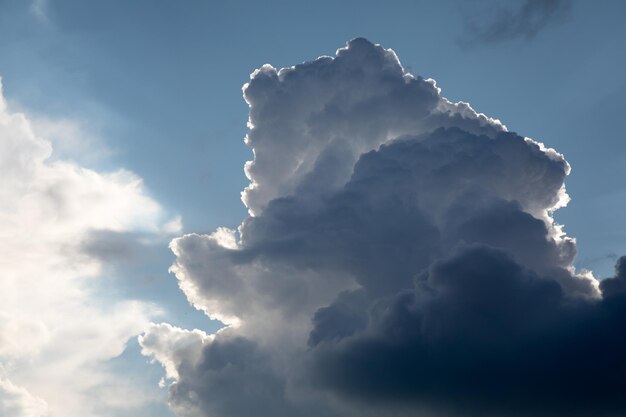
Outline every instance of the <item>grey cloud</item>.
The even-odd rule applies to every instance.
[[[369,319],[368,327],[347,337],[317,340],[308,373],[318,387],[349,399],[362,406],[376,407],[382,416],[393,410],[427,405],[436,415],[533,416],[618,416],[625,412],[623,393],[626,386],[621,376],[626,369],[624,354],[626,343],[622,330],[626,319],[626,297],[601,301],[569,300],[555,281],[540,276],[516,263],[506,252],[476,244],[460,248],[447,259],[437,261],[417,278],[414,289],[398,293],[394,298],[377,301],[366,314]]]
[[[145,334],[144,352],[164,363],[172,380],[169,398],[179,416],[395,416],[611,416],[625,413],[623,373],[626,369],[626,341],[621,330],[626,323],[625,262],[620,261],[616,277],[602,282],[573,268],[577,245],[553,221],[551,213],[568,202],[563,183],[570,169],[562,154],[517,134],[462,103],[453,104],[443,98],[433,82],[406,74],[391,51],[359,38],[338,51],[337,58],[326,57],[278,72],[267,66],[256,72],[244,91],[252,114],[248,143],[254,149],[255,161],[247,166],[252,183],[243,196],[252,211],[237,230],[219,229],[211,235],[187,235],[171,242],[177,259],[173,269],[182,290],[196,307],[232,326],[213,336],[199,336],[183,348],[172,342],[183,331],[158,327]]]
[[[572,0],[525,0],[517,7],[503,7],[501,3],[491,3],[489,8],[483,5],[483,9],[492,13],[485,13],[488,17],[484,17],[482,11],[479,15],[473,7],[473,12],[466,13],[466,34],[462,40],[462,44],[491,43],[506,41],[520,38],[528,40],[533,38],[548,26],[562,21],[568,17],[572,7]]]
[[[170,391],[173,408],[187,409],[191,406],[202,410],[206,415],[271,416],[291,416],[297,414],[284,399],[285,381],[272,370],[270,359],[252,341],[239,337],[230,338],[221,337],[203,350],[201,359],[196,366],[179,370],[183,376],[179,382],[172,386]]]
[[[119,232],[108,230],[93,230],[87,233],[80,246],[80,251],[86,255],[104,262],[113,264],[123,262],[127,262],[135,260],[140,257],[144,245],[140,241],[141,237],[138,233],[132,232]]]
[[[600,285],[603,293],[606,296],[626,296],[626,256],[621,256],[618,260],[616,264],[615,273],[615,277],[609,278],[602,281]]]

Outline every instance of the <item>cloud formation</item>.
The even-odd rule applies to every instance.
[[[492,3],[484,7],[485,10],[478,15],[468,15],[466,38],[462,39],[464,44],[481,43],[492,43],[506,41],[519,38],[527,40],[531,39],[551,24],[560,22],[568,16],[572,7],[572,0],[524,0],[518,8],[514,9],[502,7],[501,3]]]
[[[56,157],[49,141],[27,115],[11,111],[0,93],[0,398],[0,414],[4,417],[86,417],[112,415],[105,411],[126,407],[130,397],[123,401],[108,397],[104,387],[117,385],[136,390],[128,384],[121,384],[105,363],[122,353],[128,340],[141,332],[159,312],[158,308],[143,302],[112,297],[105,302],[97,292],[102,264],[101,259],[83,248],[88,238],[94,248],[108,249],[98,238],[115,233],[136,233],[157,234],[163,231],[166,219],[163,208],[147,194],[140,178],[130,172],[122,170],[109,173],[100,173]]]
[[[563,182],[571,169],[562,155],[536,141],[508,131],[503,124],[475,111],[466,103],[450,103],[432,81],[406,73],[393,51],[357,38],[333,56],[278,70],[267,64],[252,74],[243,94],[251,109],[247,142],[254,152],[254,160],[245,165],[251,183],[241,197],[251,213],[236,230],[220,228],[210,235],[188,234],[170,243],[177,260],[172,269],[191,304],[229,326],[213,335],[156,324],[139,339],[145,353],[164,365],[170,384],[170,407],[180,417],[291,416],[465,416],[614,416],[626,412],[623,374],[626,369],[626,296],[623,258],[615,277],[600,284],[590,272],[574,270],[575,243],[553,219],[551,214],[569,201]]]

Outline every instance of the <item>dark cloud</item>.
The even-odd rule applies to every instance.
[[[626,255],[618,259],[616,266],[615,277],[609,278],[602,281],[600,285],[603,293],[606,297],[619,296],[626,296]]]
[[[542,277],[516,263],[506,252],[480,245],[459,248],[450,258],[436,262],[416,280],[414,289],[375,303],[366,314],[369,319],[368,327],[347,337],[326,339],[318,337],[311,366],[308,371],[319,387],[344,396],[364,406],[376,407],[385,415],[389,409],[404,409],[426,405],[438,415],[529,416],[619,416],[626,411],[623,395],[626,385],[622,376],[626,370],[626,337],[623,330],[626,319],[626,294],[622,293],[621,298],[596,301],[567,299],[556,281]],[[339,313],[336,318],[325,316],[325,322],[341,321],[344,317]]]
[[[284,399],[285,380],[274,373],[269,363],[269,357],[257,347],[255,343],[240,337],[229,338],[221,337],[203,350],[201,358],[197,365],[184,370],[180,382],[173,386],[171,392],[172,401],[181,403],[182,408],[188,408],[191,402],[193,406],[203,410],[207,415],[270,416],[291,416],[297,414]],[[243,395],[237,395],[238,391]]]
[[[506,130],[502,124],[472,110],[467,104],[446,101],[433,81],[407,75],[393,52],[359,38],[338,51],[336,59],[327,57],[279,71],[267,66],[254,73],[244,90],[251,116],[247,143],[254,148],[255,161],[246,166],[252,183],[243,196],[252,213],[236,231],[222,228],[210,235],[189,234],[171,242],[177,260],[172,269],[189,300],[198,308],[232,326],[214,335],[186,332],[164,324],[156,326],[141,339],[144,352],[164,364],[172,381],[169,400],[179,416],[384,416],[617,416],[626,413],[624,372],[626,368],[626,306],[624,262],[620,261],[616,277],[599,283],[591,274],[574,270],[575,244],[552,219],[552,212],[569,201],[563,183],[570,169],[563,156],[537,142]]]
[[[533,38],[548,26],[562,21],[568,17],[572,7],[572,0],[525,0],[518,6],[510,7],[510,2],[506,8],[499,2],[493,3],[477,8],[473,7],[471,12],[466,12],[466,33],[461,43],[467,45],[479,43],[489,43],[500,42],[519,38],[528,40]]]

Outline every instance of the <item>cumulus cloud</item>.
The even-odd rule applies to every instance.
[[[99,251],[109,256],[120,255],[100,237],[138,233],[158,235],[164,232],[168,220],[162,207],[148,195],[139,177],[125,170],[101,173],[54,156],[52,142],[43,136],[49,129],[41,129],[25,114],[12,111],[0,94],[0,414],[4,417],[72,417],[105,416],[106,398],[93,398],[90,392],[102,386],[112,385],[117,377],[105,366],[108,360],[121,354],[128,340],[143,331],[160,310],[144,302],[113,298],[105,302],[96,294],[103,260],[93,253]],[[84,249],[84,241],[90,241],[92,253]]]
[[[472,12],[468,12],[466,16],[467,22],[467,33],[462,41],[465,44],[480,43],[492,43],[506,41],[519,38],[528,40],[533,38],[551,24],[563,21],[570,13],[572,6],[572,0],[525,0],[516,8],[504,7],[499,3],[490,2],[477,11],[472,7]]]
[[[461,125],[469,132],[491,135],[505,128],[497,121],[475,113],[467,103],[451,103],[440,96],[434,80],[413,77],[402,68],[393,50],[372,51],[368,41],[357,39],[347,48],[338,50],[336,58],[322,57],[313,62],[278,70],[267,64],[253,73],[251,82],[244,86],[244,96],[250,107],[249,128],[245,141],[254,150],[254,160],[246,164],[245,170],[252,183],[243,193],[243,199],[251,213],[259,213],[272,199],[293,194],[299,186],[303,192],[321,192],[341,186],[350,176],[352,167],[360,155],[377,147],[389,139],[405,134],[416,134],[429,131],[436,127]]]
[[[446,101],[434,82],[406,73],[393,51],[357,38],[333,56],[278,70],[268,65],[254,72],[243,93],[251,109],[247,142],[254,152],[254,160],[245,165],[251,182],[242,195],[250,214],[235,231],[223,227],[208,235],[188,234],[170,243],[177,262],[171,267],[190,303],[228,326],[213,335],[156,324],[140,338],[144,353],[164,365],[169,383],[171,408],[180,416],[401,416],[533,416],[622,415],[626,410],[623,374],[626,369],[624,263],[621,259],[616,277],[601,283],[589,272],[575,270],[576,243],[551,216],[569,201],[563,182],[571,169],[562,155],[536,141],[508,131],[502,123],[477,112],[467,104]]]

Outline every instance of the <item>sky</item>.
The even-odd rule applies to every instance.
[[[413,415],[462,416],[466,412],[500,416],[623,415],[626,405],[617,394],[624,384],[617,375],[626,368],[624,338],[616,336],[625,323],[626,235],[624,224],[626,144],[620,114],[626,89],[625,4],[620,1],[515,0],[507,3],[492,1],[162,1],[0,0],[0,194],[0,265],[0,415],[8,417],[169,417]]]

